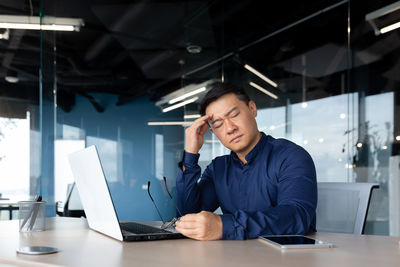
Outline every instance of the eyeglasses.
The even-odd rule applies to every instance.
[[[173,198],[168,189],[167,183],[166,181],[166,177],[164,176],[163,178],[166,190],[169,196],[173,202],[177,211],[178,211],[180,217],[178,218],[174,217],[170,220],[168,221],[164,221],[163,217],[162,217],[160,212],[153,199],[150,192],[150,181],[148,181],[148,185],[147,190],[148,188],[148,194],[153,203],[160,218],[163,223],[161,227],[161,229],[165,229],[171,227],[175,227],[175,223],[179,220],[182,215]]]

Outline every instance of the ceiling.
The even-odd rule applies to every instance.
[[[277,101],[269,100],[264,103],[268,106],[278,106],[286,103],[285,99],[290,98],[292,103],[302,101],[302,87],[307,86],[307,97],[313,99],[343,93],[343,76],[349,68],[347,33],[347,3],[340,4],[325,12],[315,13],[343,1],[337,0],[301,1],[265,1],[135,1],[75,0],[63,1],[49,0],[45,1],[31,0],[1,0],[0,5],[0,14],[31,15],[38,16],[42,5],[43,15],[82,18],[86,25],[78,32],[43,32],[23,30],[10,30],[8,40],[0,40],[0,98],[37,103],[39,98],[39,70],[42,62],[44,96],[52,100],[55,72],[57,87],[57,103],[67,112],[73,108],[76,94],[87,97],[95,106],[98,111],[102,111],[101,106],[97,106],[92,93],[107,93],[119,95],[117,105],[123,105],[147,94],[153,102],[187,84],[203,82],[215,78],[229,80],[246,84],[249,79],[262,84],[261,80],[243,68],[243,64],[247,63],[277,81],[280,87],[267,89],[283,97]],[[376,38],[364,18],[366,14],[393,2],[368,0],[361,2],[351,1],[351,25],[352,70],[374,69],[377,78],[373,80],[384,90],[398,82],[400,64],[392,58],[399,55],[400,40],[398,32]],[[16,75],[19,81],[13,84],[4,80],[7,75]],[[192,45],[201,47],[201,53],[190,53],[187,48]],[[260,92],[249,89],[253,96],[258,97]],[[301,20],[313,14],[312,18]]]

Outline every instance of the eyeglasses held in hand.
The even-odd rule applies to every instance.
[[[150,181],[148,181],[148,185],[147,190],[148,188],[148,194],[153,203],[160,218],[163,223],[161,227],[161,229],[165,229],[171,227],[175,227],[175,224],[179,219],[182,215],[173,198],[168,189],[168,187],[166,181],[166,177],[164,176],[163,178],[166,190],[169,196],[173,202],[175,206],[175,207],[178,212],[180,216],[179,218],[174,217],[170,220],[168,221],[164,221],[163,217],[162,217],[160,212],[153,199],[150,192]]]

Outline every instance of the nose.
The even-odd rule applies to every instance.
[[[237,127],[228,117],[225,122],[226,130],[227,134],[231,134],[235,132],[237,129]]]

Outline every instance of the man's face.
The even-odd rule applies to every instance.
[[[247,154],[249,149],[253,147],[252,145],[257,141],[258,130],[255,118],[257,114],[256,104],[252,100],[247,104],[243,101],[239,100],[234,93],[230,93],[221,97],[207,106],[206,110],[206,114],[212,116],[209,122],[209,124],[214,134],[217,136],[224,146],[237,153],[243,153]]]

